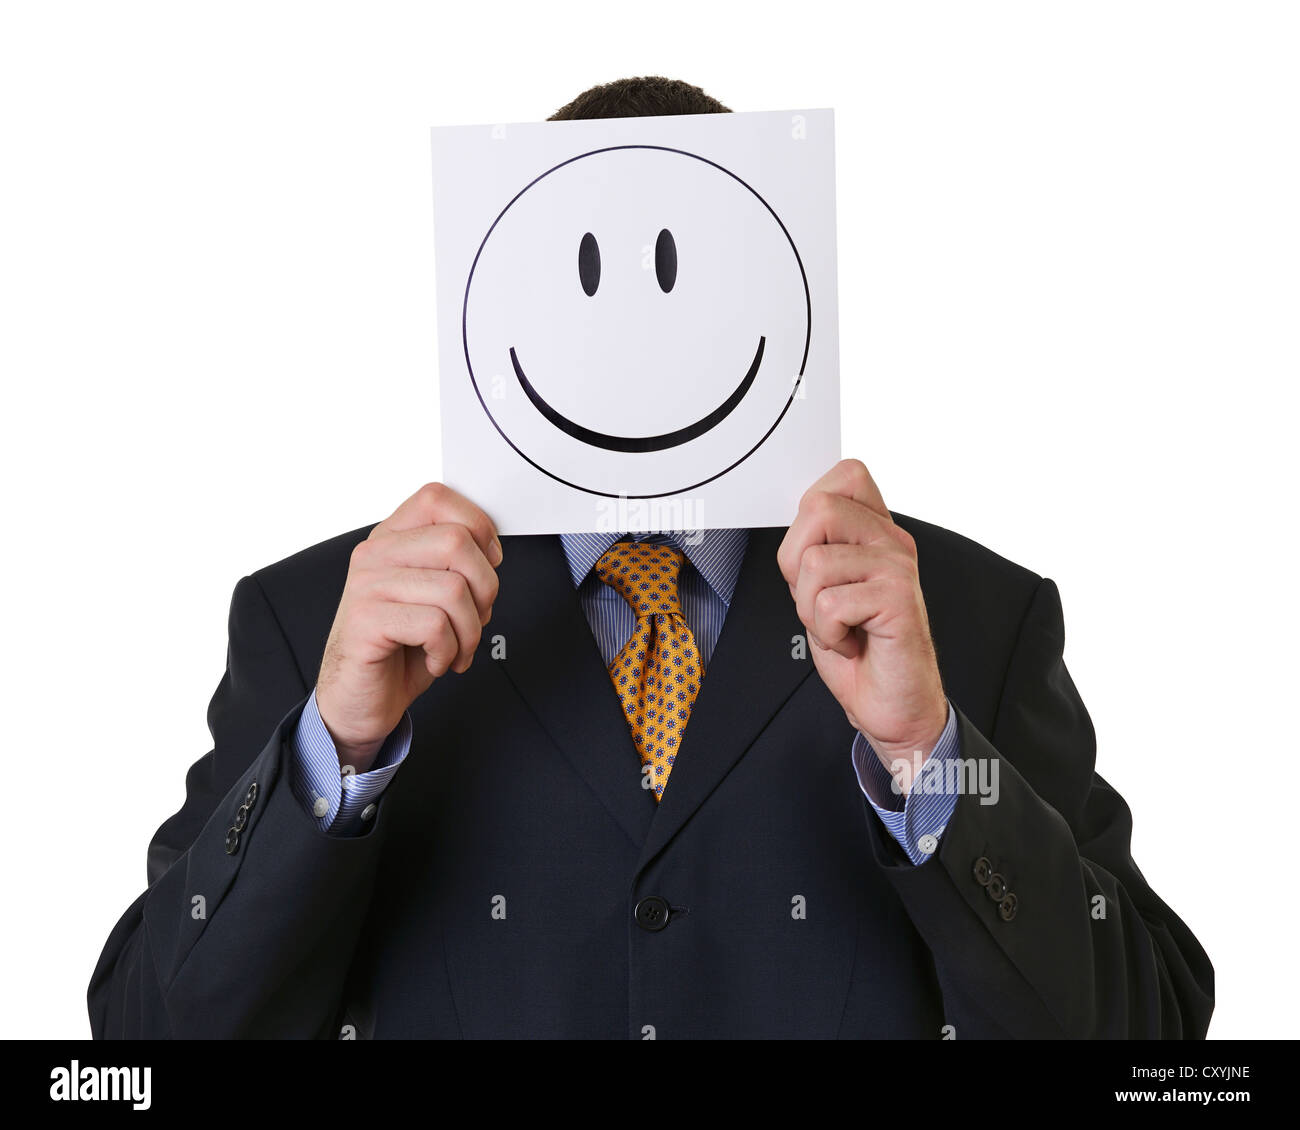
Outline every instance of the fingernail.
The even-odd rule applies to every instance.
[[[494,537],[490,545],[490,562],[494,567],[500,564],[503,559],[503,548],[498,538]]]

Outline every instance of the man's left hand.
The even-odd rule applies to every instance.
[[[896,525],[864,463],[852,459],[841,461],[807,491],[778,552],[778,565],[787,581],[821,678],[844,710],[851,725],[865,736],[883,765],[897,776],[900,760],[908,764],[902,780],[906,791],[945,729],[948,710],[919,581],[915,541]]]

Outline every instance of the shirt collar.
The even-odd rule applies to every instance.
[[[748,533],[747,529],[714,529],[700,531],[626,535],[636,540],[652,539],[680,549],[716,595],[729,607],[747,544]],[[602,554],[625,535],[612,533],[579,533],[561,535],[561,541],[575,589],[581,586]]]

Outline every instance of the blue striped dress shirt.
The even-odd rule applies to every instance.
[[[341,775],[335,746],[320,717],[313,690],[293,737],[291,784],[296,798],[324,832],[339,835],[357,835],[373,817],[381,794],[410,750],[412,729],[409,711],[386,741],[367,773]],[[729,608],[748,542],[748,531],[741,529],[626,536],[674,545],[687,559],[679,578],[679,592],[683,614],[696,639],[706,671]],[[864,736],[856,734],[849,754],[862,793],[910,860],[918,866],[933,855],[959,795],[954,791],[915,788],[905,800]],[[624,534],[585,533],[561,536],[570,575],[603,660],[608,666],[631,636],[636,620],[632,609],[617,591],[601,582],[593,570],[600,556]],[[947,724],[940,741],[924,766],[923,774],[937,773],[946,760],[960,755],[955,713],[950,703]]]

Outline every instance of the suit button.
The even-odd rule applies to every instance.
[[[648,896],[637,903],[634,913],[635,920],[641,928],[650,932],[658,932],[667,926],[670,915],[669,904],[663,899],[657,896]]]
[[[1018,903],[1017,897],[1014,893],[1008,892],[999,903],[999,914],[1002,920],[1009,922],[1015,917],[1017,911]]]
[[[1006,893],[1006,886],[1004,878],[998,872],[992,872],[985,890],[988,896],[995,901],[1000,901]]]
[[[973,869],[973,874],[976,881],[982,886],[987,887],[990,877],[993,873],[990,861],[984,857],[980,857],[975,862]]]

